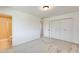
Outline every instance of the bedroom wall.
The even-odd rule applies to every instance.
[[[36,39],[40,37],[40,19],[41,21],[40,17],[35,16],[27,13],[20,12],[20,11],[9,8],[3,7],[5,8],[1,7],[0,8],[0,14],[2,14],[11,15],[12,17],[12,36],[13,40],[12,38],[13,43],[13,47],[14,46],[30,41]]]
[[[59,19],[68,18],[72,18],[73,20],[73,25],[72,23],[73,29],[73,39],[69,42],[78,43],[79,45],[79,12],[75,12],[66,14],[55,16],[49,18],[45,18],[44,21],[44,35],[45,37],[49,37],[49,23],[48,25],[50,19],[50,22],[52,20]],[[53,36],[53,35],[50,37],[55,38],[62,40],[61,38],[56,35],[59,35],[54,33],[56,36]],[[50,35],[52,34],[50,29]],[[66,41],[68,40],[62,39]],[[59,36],[61,36],[60,34]],[[53,28],[52,27],[52,29],[53,29]]]

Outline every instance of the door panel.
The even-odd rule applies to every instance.
[[[72,19],[64,19],[66,20],[62,20],[61,23],[61,31],[62,29],[61,34],[61,38],[68,41],[73,41],[73,24]]]

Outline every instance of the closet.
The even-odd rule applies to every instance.
[[[51,19],[48,19],[44,21],[44,35],[45,37],[49,37],[58,39],[66,41],[73,42],[73,19],[70,17],[68,18],[54,19],[55,20]]]
[[[0,16],[0,50],[8,49],[8,48],[12,47],[12,17],[11,16],[1,15]]]

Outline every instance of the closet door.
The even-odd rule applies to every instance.
[[[43,29],[44,33],[44,37],[49,37],[50,33],[49,30],[50,30],[49,26],[50,28],[49,24],[49,20],[44,20],[43,26],[44,28]]]
[[[73,20],[71,19],[63,19],[65,20],[61,20],[61,24],[60,28],[61,26],[61,31],[60,36],[61,34],[61,39],[64,40],[72,42],[73,40]]]
[[[51,33],[50,31],[51,34],[52,39],[53,38],[60,39],[61,28],[61,24],[59,20],[51,20],[51,25],[50,23],[51,27]]]
[[[72,42],[73,40],[73,20],[71,19],[59,19],[57,20],[52,20],[51,23],[51,37],[54,38],[60,39],[63,40]]]

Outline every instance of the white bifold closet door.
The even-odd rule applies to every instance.
[[[61,39],[61,40],[69,41],[69,42],[72,42],[73,41],[73,19],[72,18],[67,18],[67,19],[57,19],[57,20],[50,20],[50,24],[49,25],[50,25],[50,37],[54,38]],[[49,23],[49,22],[48,23]]]
[[[73,42],[73,19],[72,18],[68,18],[62,19],[64,18],[60,19],[56,19],[52,20],[53,19],[49,20],[44,20],[44,36],[46,37],[50,37],[58,39],[67,41],[72,42]],[[49,31],[49,29],[50,29],[50,30]]]

